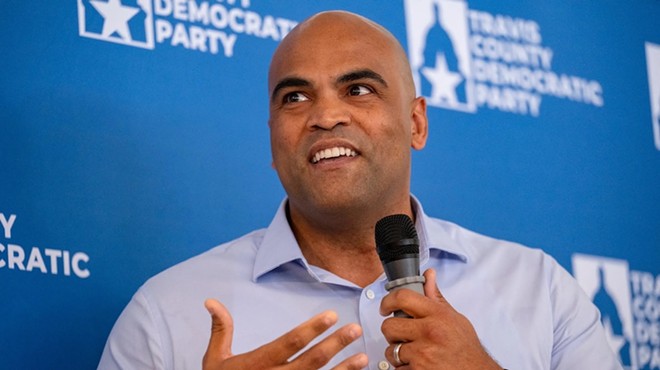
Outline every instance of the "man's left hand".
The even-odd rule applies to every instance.
[[[387,360],[398,369],[502,369],[488,354],[482,346],[472,325],[467,318],[455,310],[443,296],[437,286],[435,269],[425,271],[424,296],[408,289],[399,289],[388,294],[381,302],[380,313],[386,317],[397,311],[402,310],[413,318],[403,318],[391,317],[384,320],[381,329],[389,344],[385,352]],[[394,353],[398,344],[398,363]]]

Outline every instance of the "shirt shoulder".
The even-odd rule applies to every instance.
[[[203,356],[208,340],[207,332],[209,325],[209,318],[203,304],[206,298],[219,298],[222,292],[243,292],[249,289],[252,279],[252,268],[254,264],[254,257],[264,235],[264,229],[260,229],[218,246],[164,270],[146,281],[136,292],[117,320],[108,339],[98,369],[143,368],[168,369],[189,368],[191,363],[197,363]]]
[[[428,217],[427,222],[427,238],[431,248],[446,250],[461,256],[469,263],[478,263],[486,261],[492,266],[509,266],[516,263],[546,263],[555,264],[555,260],[541,249],[524,245],[520,243],[514,242],[485,235],[448,221]]]
[[[197,290],[203,290],[206,284],[213,282],[234,281],[238,279],[251,280],[254,261],[258,248],[263,238],[266,229],[258,229],[228,242],[216,246],[204,252],[172,266],[148,279],[138,290],[149,299],[155,299],[159,297],[165,297],[173,292],[179,291],[186,286],[193,287]],[[176,286],[180,289],[172,289]]]

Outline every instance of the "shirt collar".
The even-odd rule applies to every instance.
[[[314,276],[316,275],[307,263],[303,255],[287,220],[286,211],[287,199],[283,199],[257,250],[253,271],[253,282],[261,276],[289,262],[296,262],[305,268]],[[420,262],[423,266],[433,254],[437,258],[452,258],[465,262],[469,262],[469,247],[462,245],[452,236],[451,229],[444,224],[436,222],[425,214],[420,202],[417,198],[411,195],[411,201],[416,217],[415,225],[420,241]]]
[[[454,225],[430,217],[425,213],[420,201],[413,195],[411,195],[411,203],[416,216],[415,227],[420,243],[420,264],[424,265],[428,260],[432,254],[441,258],[448,258],[457,259],[463,262],[469,262],[470,247],[461,243],[458,239],[454,237],[452,230]]]
[[[274,217],[266,231],[263,239],[257,249],[253,272],[253,281],[256,281],[261,276],[288,262],[297,261],[307,267],[306,262],[288,222],[286,212],[287,199],[283,199]]]

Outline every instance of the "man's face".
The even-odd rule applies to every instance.
[[[423,100],[415,99],[411,83],[404,76],[410,73],[392,41],[369,25],[343,24],[339,22],[308,25],[283,43],[273,59],[269,76],[271,141],[273,164],[288,195],[291,207],[301,212],[319,213],[356,210],[408,199],[410,175],[410,146],[419,149],[424,145],[426,137],[426,122],[425,109],[420,113],[420,104],[425,108]],[[423,112],[423,126],[420,135],[419,118]]]

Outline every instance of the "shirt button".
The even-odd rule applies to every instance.
[[[375,297],[375,292],[374,294],[373,290],[369,289],[366,292],[366,296],[369,300],[373,300]]]
[[[383,360],[384,361],[380,361],[378,365],[380,370],[387,370],[391,367],[390,366],[388,362]]]

